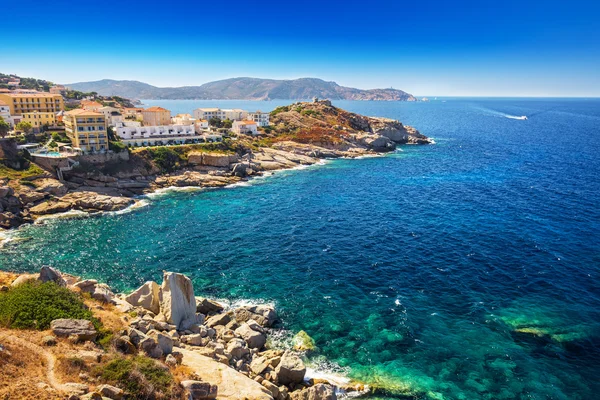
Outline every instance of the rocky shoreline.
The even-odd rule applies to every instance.
[[[359,396],[369,390],[361,384],[353,383],[342,386],[320,379],[307,378],[303,356],[311,347],[312,340],[304,331],[296,335],[293,349],[275,349],[267,338],[278,329],[278,318],[275,308],[269,305],[252,305],[230,308],[214,300],[195,296],[191,280],[183,274],[164,271],[162,285],[150,280],[129,294],[114,294],[109,286],[90,279],[82,280],[45,265],[38,274],[19,275],[9,285],[14,288],[32,279],[44,282],[52,282],[78,293],[86,294],[96,301],[114,307],[114,313],[122,322],[122,328],[112,337],[112,346],[119,353],[133,356],[140,353],[174,369],[181,364],[191,371],[189,379],[181,380],[180,385],[188,399],[274,400],[334,400],[340,396]],[[45,338],[51,346],[62,340],[73,344],[84,343],[88,352],[94,352],[92,359],[103,358],[103,351],[93,344],[99,334],[89,320],[56,319],[51,322],[52,336]],[[121,399],[124,389],[100,384],[89,380],[85,383],[64,384],[70,400],[103,398]],[[110,393],[120,394],[111,397]]]
[[[9,229],[32,222],[41,217],[71,211],[78,211],[91,213],[123,210],[135,204],[139,196],[170,187],[190,187],[213,188],[223,187],[261,175],[266,172],[289,169],[320,163],[326,159],[363,157],[391,152],[400,144],[429,144],[435,142],[412,128],[392,119],[367,117],[345,111],[332,106],[328,100],[309,103],[297,103],[274,110],[272,119],[273,131],[261,139],[240,137],[228,144],[232,150],[214,150],[204,149],[192,150],[182,155],[175,153],[169,155],[180,159],[177,170],[168,173],[157,161],[148,158],[150,152],[143,149],[128,153],[125,159],[98,165],[86,165],[64,172],[64,180],[60,181],[49,171],[17,181],[0,177],[0,228]]]

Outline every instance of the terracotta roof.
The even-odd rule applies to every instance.
[[[256,122],[255,121],[247,120],[243,120],[239,121],[239,124],[248,125],[256,125]]]
[[[6,93],[7,96],[14,97],[53,97],[51,98],[61,97],[62,99],[62,96],[58,94],[42,93],[33,93],[29,94],[17,93]]]
[[[92,116],[99,116],[103,117],[104,115],[101,113],[96,112],[82,109],[75,109],[64,113],[67,115],[71,115],[75,116],[79,115]]]
[[[143,111],[159,112],[170,111],[161,107],[155,106],[148,108]]]

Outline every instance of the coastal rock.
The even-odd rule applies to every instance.
[[[235,330],[235,333],[243,338],[247,343],[249,348],[255,348],[260,349],[265,345],[266,341],[266,336],[261,332],[255,330],[251,328],[251,324],[245,323]]]
[[[162,357],[163,353],[162,349],[154,338],[146,336],[141,340],[139,344],[139,348],[145,352],[149,357],[153,358],[158,359]]]
[[[257,382],[244,375],[232,368],[210,358],[201,355],[193,351],[182,349],[180,351],[183,355],[182,365],[186,366],[203,382],[208,382],[218,387],[218,398],[224,400],[273,400],[271,393],[265,388]]]
[[[172,353],[174,340],[170,336],[166,335],[155,330],[148,332],[148,336],[154,339],[162,351],[162,353],[166,355]]]
[[[51,195],[60,197],[67,193],[67,187],[59,181],[55,179],[41,178],[42,179],[37,179],[33,181],[36,187],[37,191],[51,194]]]
[[[333,387],[326,384],[320,383],[310,387],[302,390],[290,392],[290,396],[291,400],[338,400]]]
[[[37,279],[39,275],[35,274],[22,274],[24,275],[20,275],[11,283],[11,287],[16,287],[25,283],[31,280],[35,280]]]
[[[196,311],[205,315],[213,314],[221,312],[225,308],[221,304],[215,301],[205,298],[196,298],[196,302],[197,306]]]
[[[92,323],[88,320],[76,319],[59,319],[51,321],[51,329],[54,334],[59,337],[75,337],[79,341],[95,340],[97,333]]]
[[[234,154],[227,154],[215,152],[193,152],[188,155],[188,162],[193,165],[198,165],[218,167],[228,167],[230,163],[236,162],[239,158]]]
[[[133,344],[128,336],[123,335],[114,340],[114,345],[117,350],[118,351],[124,354],[135,354],[136,352],[136,348],[134,344]]]
[[[160,303],[160,310],[168,323],[178,326],[187,319],[196,317],[196,304],[191,281],[189,278],[182,274],[170,272],[164,272],[163,281],[159,295]]]
[[[4,186],[0,186],[0,198],[5,198],[13,195],[14,193],[13,189],[10,187]]]
[[[277,317],[277,315],[273,307],[266,305],[256,305],[254,306],[246,306],[239,308],[234,311],[235,318],[239,323],[244,322],[251,320],[255,321],[262,326],[267,327],[271,327],[275,321]]]
[[[294,349],[300,351],[312,351],[316,349],[315,341],[303,330],[301,330],[294,336],[293,341]]]
[[[39,201],[45,198],[47,194],[37,192],[35,191],[25,190],[27,191],[22,191],[18,193],[18,197],[21,203],[24,204],[34,203]]]
[[[139,288],[124,298],[126,301],[135,306],[138,306],[157,314],[160,312],[160,288],[156,282],[148,281]]]
[[[230,340],[227,344],[227,352],[237,359],[240,359],[249,354],[249,349],[248,349],[244,340],[237,338]]]
[[[153,184],[159,187],[168,187],[172,186],[181,187],[195,186],[204,187],[222,187],[239,181],[240,178],[231,176],[219,176],[212,174],[202,173],[195,171],[186,171],[180,174],[157,177]]]
[[[103,396],[107,397],[113,400],[120,400],[122,399],[124,395],[124,391],[122,389],[106,384],[104,384],[97,387],[96,390],[98,392]]]
[[[286,351],[281,358],[281,360],[275,370],[278,378],[278,382],[282,384],[287,385],[294,383],[300,383],[303,381],[306,371],[306,367],[300,358],[294,354],[288,351]]]
[[[221,313],[223,314],[218,314],[211,317],[207,320],[206,320],[205,324],[207,327],[224,326],[228,324],[232,319],[230,313]]]
[[[210,383],[192,380],[186,380],[179,383],[184,390],[186,395],[189,400],[203,400],[214,399],[217,397],[218,387],[215,385],[211,385]]]

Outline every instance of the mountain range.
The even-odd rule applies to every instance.
[[[307,100],[315,97],[336,100],[376,100],[399,101],[416,101],[415,97],[401,90],[395,89],[375,89],[365,90],[341,86],[334,82],[313,78],[303,78],[291,80],[280,80],[242,77],[211,82],[198,86],[168,87],[158,87],[138,81],[105,79],[97,81],[66,84],[71,89],[84,92],[95,92],[104,96],[119,96],[131,99],[202,99],[219,100],[224,99],[247,100],[270,100],[274,99],[297,100]]]

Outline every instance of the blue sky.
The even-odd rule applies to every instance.
[[[283,79],[314,77],[335,81],[343,85],[362,88],[395,87],[417,95],[532,96],[600,96],[600,1],[409,1],[268,1],[188,2],[178,1],[119,1],[81,2],[58,0],[20,3],[12,0],[3,5],[2,32],[0,36],[0,72],[31,76],[66,83],[107,78],[139,80],[158,86],[198,85],[209,81],[241,76]]]

